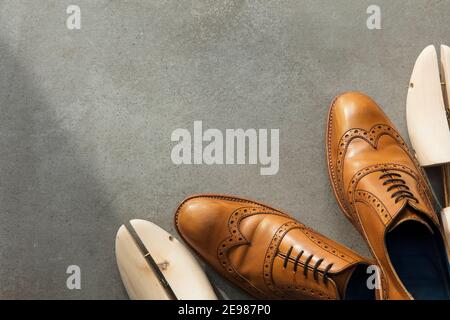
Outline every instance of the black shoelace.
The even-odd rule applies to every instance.
[[[320,259],[314,264],[313,269],[313,277],[317,282],[318,278],[319,266],[323,263],[324,259]],[[305,261],[303,265],[303,273],[306,278],[308,274],[308,267],[314,256],[313,254],[310,254]],[[293,250],[293,246],[291,246],[287,252],[284,258],[283,264],[283,268],[286,269],[288,264],[289,259],[291,259],[291,254]],[[303,256],[304,252],[302,249],[295,258],[294,260],[294,264],[293,271],[297,272],[300,259]],[[329,263],[326,267],[323,272],[323,275],[324,283],[327,283],[328,279],[328,273],[331,268],[333,265],[333,263]]]
[[[391,198],[395,198],[395,203],[397,203],[403,199],[410,199],[418,203],[418,199],[409,191],[410,189],[406,184],[405,180],[401,179],[402,177],[400,174],[386,171],[386,172],[378,178],[381,180],[385,179],[382,186],[390,185],[387,190],[389,192],[396,190],[398,190],[391,195]]]

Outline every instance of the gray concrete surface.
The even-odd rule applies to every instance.
[[[324,157],[324,134],[326,113],[333,96],[347,90],[360,90],[374,97],[406,137],[405,102],[409,77],[417,55],[428,44],[450,43],[448,16],[450,9],[449,1],[332,0],[298,1],[211,1],[1,0],[0,9],[0,298],[49,299],[127,299],[114,258],[114,235],[123,221],[137,217],[150,220],[175,233],[172,222],[174,209],[183,198],[194,193],[229,193],[264,201],[291,213],[304,223],[364,254],[370,254],[361,238],[340,212],[330,190]],[[222,129],[233,128],[280,128],[280,170],[276,176],[259,176],[259,166],[175,166],[170,159],[172,131],[177,128],[192,129],[194,120],[202,120],[206,127]],[[82,30],[68,30],[65,25],[66,8],[70,3],[81,6]],[[66,289],[66,268],[74,263],[82,269],[82,290]],[[374,2],[382,8],[382,30],[368,30],[366,8]],[[207,269],[212,281],[231,298],[243,298],[247,296]]]

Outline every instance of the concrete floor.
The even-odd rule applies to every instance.
[[[115,233],[122,222],[135,217],[151,220],[174,234],[173,211],[183,198],[194,193],[228,193],[263,201],[291,213],[302,222],[368,256],[368,250],[361,238],[340,212],[330,189],[324,157],[324,135],[326,114],[332,97],[347,90],[360,90],[376,98],[406,138],[405,103],[408,83],[414,62],[421,50],[428,44],[450,43],[448,17],[450,6],[447,1],[336,0],[286,1],[229,1],[9,0],[0,0],[0,298],[115,299],[127,298],[117,270],[114,253]],[[280,128],[280,170],[276,176],[261,176],[256,165],[214,166],[200,165],[175,166],[171,160],[171,132],[177,128],[192,129],[194,120],[202,120],[205,128]],[[66,9],[71,3],[81,6],[82,29],[73,31],[65,27]],[[82,269],[82,290],[66,289],[66,268],[74,263]],[[366,8],[376,2],[382,9],[382,30],[368,30]],[[247,297],[208,269],[212,282],[232,299]]]

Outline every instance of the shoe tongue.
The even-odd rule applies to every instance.
[[[347,288],[348,283],[353,273],[357,266],[358,265],[354,265],[350,267],[345,269],[341,272],[337,274],[330,274],[329,277],[335,282],[341,297],[344,298]]]
[[[404,223],[410,221],[412,221],[420,223],[427,227],[432,234],[434,234],[434,232],[432,228],[426,220],[415,210],[408,206],[404,206],[406,207],[398,213],[395,219],[391,224],[389,228],[388,232],[391,232],[398,227]]]

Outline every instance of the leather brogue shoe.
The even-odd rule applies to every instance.
[[[338,202],[343,212],[364,237],[380,268],[383,299],[450,299],[449,265],[443,236],[438,217],[435,212],[431,191],[424,173],[410,152],[407,145],[393,125],[375,102],[364,94],[355,92],[344,94],[334,99],[329,112],[327,131],[327,156],[330,179]]]
[[[207,262],[226,278],[256,298],[269,299],[373,299],[381,296],[380,291],[371,289],[367,285],[367,267],[372,263],[351,250],[325,237],[293,219],[286,214],[269,206],[256,202],[231,196],[215,195],[198,195],[186,199],[179,207],[175,215],[176,228],[184,240]]]

